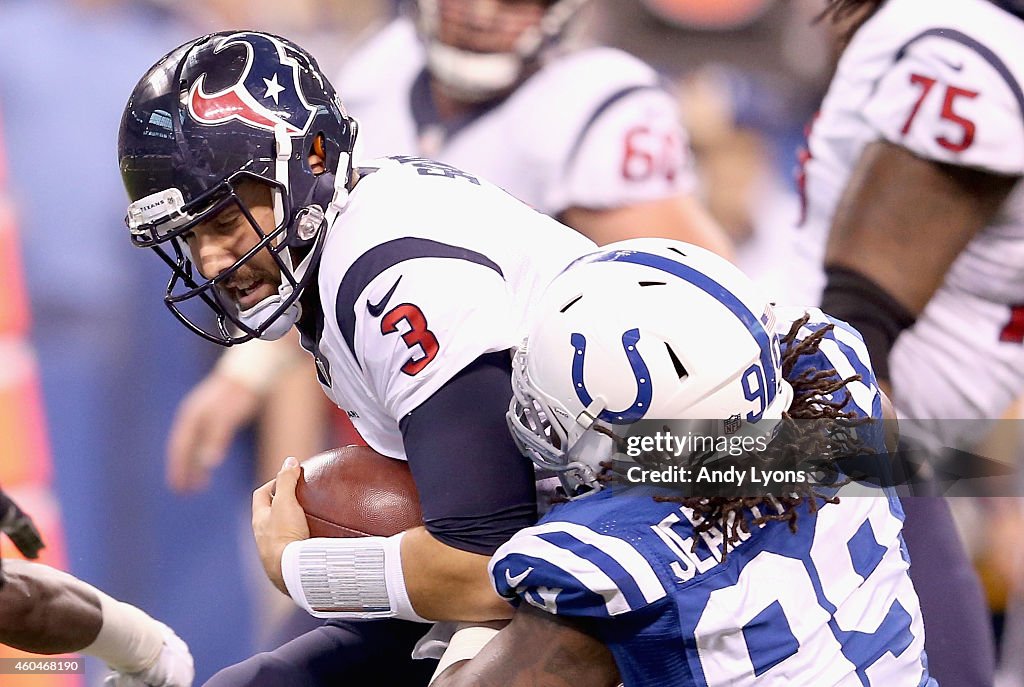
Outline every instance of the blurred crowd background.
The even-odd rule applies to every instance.
[[[281,34],[310,49],[329,73],[337,73],[350,50],[397,11],[400,3],[386,0],[211,0],[184,3],[167,0],[0,0],[0,301],[0,481],[45,523],[51,538],[49,561],[168,622],[192,646],[200,683],[220,667],[242,660],[270,641],[262,605],[265,589],[249,531],[249,494],[258,480],[252,436],[235,443],[239,460],[228,460],[209,490],[189,496],[175,495],[164,483],[165,440],[177,402],[209,368],[220,350],[185,331],[160,303],[167,271],[153,255],[142,256],[130,245],[123,221],[126,203],[115,160],[117,128],[125,100],[140,75],[165,52],[196,34],[229,28],[257,28]],[[800,280],[788,266],[799,247],[795,172],[804,129],[823,94],[833,67],[828,35],[812,22],[825,4],[820,0],[596,0],[587,30],[600,41],[623,48],[650,62],[678,87],[707,206],[738,243],[738,262],[786,302],[801,301]],[[994,548],[975,541],[974,553],[985,571],[994,613],[1000,614],[1019,567],[1011,531],[993,533]]]

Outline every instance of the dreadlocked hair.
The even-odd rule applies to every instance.
[[[799,331],[809,320],[809,314],[794,322],[781,342],[785,353],[782,359],[782,375],[793,387],[794,397],[789,409],[785,411],[777,435],[759,455],[747,454],[749,464],[796,465],[802,457],[850,455],[853,451],[872,452],[848,429],[872,420],[843,410],[851,397],[846,385],[861,379],[860,375],[842,378],[835,369],[819,370],[809,369],[794,378],[793,370],[800,357],[817,354],[822,340],[834,327],[830,323],[799,342],[796,337]],[[723,537],[723,560],[731,545],[739,543],[750,530],[751,525],[760,526],[772,521],[786,521],[792,532],[796,533],[798,510],[805,503],[810,513],[815,513],[823,503],[838,503],[838,497],[822,494],[810,484],[798,482],[788,486],[786,495],[700,497],[696,496],[655,496],[655,501],[679,503],[692,510],[695,533],[700,534],[719,529]],[[701,538],[694,537],[694,548]]]

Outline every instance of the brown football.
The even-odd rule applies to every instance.
[[[369,447],[353,445],[326,451],[302,462],[303,473],[297,485],[296,496],[306,515],[311,537],[339,537],[390,536],[422,524],[422,516],[417,491],[410,471],[406,462],[381,455]]]

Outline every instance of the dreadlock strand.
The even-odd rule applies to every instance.
[[[794,398],[783,417],[776,440],[768,446],[774,456],[801,455],[829,455],[833,449],[832,442],[845,441],[848,448],[864,449],[857,440],[841,432],[828,432],[825,423],[841,420],[848,427],[871,421],[870,418],[855,418],[854,413],[842,410],[851,398],[848,385],[861,379],[860,374],[842,378],[835,369],[805,371],[794,378],[793,371],[800,358],[818,353],[822,341],[835,326],[830,323],[798,341],[800,329],[809,322],[810,316],[806,314],[794,322],[781,342],[786,351],[782,358],[782,372],[794,389]],[[783,496],[694,497],[654,496],[655,501],[679,503],[693,511],[692,520],[695,534],[702,535],[716,529],[721,532],[723,543],[723,557],[751,531],[751,525],[759,527],[771,522],[785,522],[794,534],[798,529],[798,509],[804,504],[813,515],[826,503],[839,503],[839,497],[823,495],[808,484],[795,484],[791,493]],[[700,536],[694,538],[692,550],[696,551]],[[833,5],[846,4],[841,0],[834,0]],[[759,509],[758,515],[753,514],[754,507]],[[798,425],[795,420],[809,421]]]

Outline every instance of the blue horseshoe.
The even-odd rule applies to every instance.
[[[642,418],[649,408],[653,393],[648,367],[636,347],[640,337],[639,329],[635,328],[622,333],[622,345],[633,372],[637,387],[637,395],[631,407],[621,411],[604,410],[597,416],[599,420],[614,424],[630,424]],[[570,341],[574,349],[572,369],[572,378],[578,398],[585,407],[589,407],[593,400],[584,383],[584,364],[586,345],[586,339],[582,334],[572,333]]]

